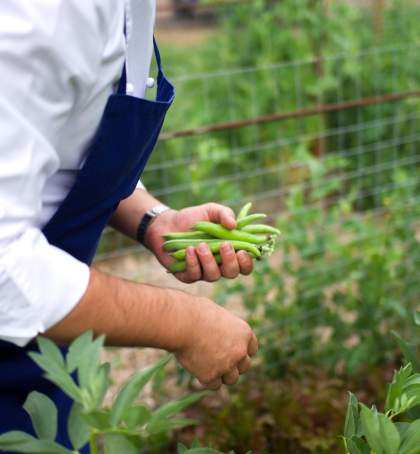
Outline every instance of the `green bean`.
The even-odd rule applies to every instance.
[[[173,273],[182,272],[186,270],[186,262],[184,259],[183,261],[179,261],[175,262],[169,266],[169,271]],[[220,255],[219,254],[215,254],[214,257],[217,263],[220,264],[222,263],[222,260]]]
[[[256,234],[268,234],[279,235],[281,234],[280,230],[277,229],[271,226],[263,224],[252,224],[254,225],[249,225],[245,226],[242,230],[249,233]]]
[[[176,251],[180,249],[184,249],[190,246],[195,246],[201,243],[206,243],[208,244],[214,242],[218,242],[221,240],[217,238],[213,238],[215,239],[207,239],[203,240],[193,239],[180,240],[182,239],[176,240],[172,240],[166,241],[163,245],[163,249],[167,251]]]
[[[239,212],[237,217],[237,221],[238,221],[247,216],[252,206],[252,203],[248,203],[244,205]]]
[[[213,237],[204,233],[200,232],[192,231],[187,231],[185,232],[174,232],[168,233],[164,235],[165,239],[170,240],[174,240],[181,239],[179,240],[194,239],[212,239]]]
[[[243,250],[248,252],[254,257],[260,257],[261,253],[259,249],[253,244],[245,242],[237,241],[229,241],[229,242],[235,251]],[[212,253],[218,253],[222,244],[224,244],[226,241],[217,240],[217,242],[211,243],[208,244],[209,248]],[[186,254],[186,249],[180,249],[170,254],[178,260],[185,260]]]
[[[242,218],[238,221],[237,222],[237,229],[241,229],[246,226],[258,220],[260,220],[265,218],[268,216],[265,214],[252,214]]]
[[[233,241],[242,241],[250,243],[259,244],[263,244],[267,239],[267,238],[254,235],[249,233],[234,229],[230,230],[218,224],[207,222],[199,222],[193,226],[193,229],[203,232],[218,238]]]

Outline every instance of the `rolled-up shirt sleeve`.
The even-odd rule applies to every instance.
[[[78,88],[75,77],[81,76],[70,70],[74,66],[83,74],[83,62],[58,51],[65,48],[66,32],[64,28],[60,34],[61,38],[52,46],[52,28],[57,26],[61,10],[67,5],[65,1],[47,2],[16,2],[7,0],[1,5],[0,18],[0,172],[0,339],[22,346],[63,318],[77,305],[87,288],[90,274],[89,267],[62,250],[48,243],[39,224],[44,188],[47,181],[59,168],[59,160],[55,147],[59,141],[60,127],[71,116],[73,107],[77,100]],[[73,48],[93,67],[93,58],[89,51],[89,44],[85,45],[75,42]],[[89,43],[89,34],[82,39]],[[42,12],[42,5],[50,10]]]

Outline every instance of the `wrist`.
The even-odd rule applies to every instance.
[[[172,209],[168,209],[151,220],[148,226],[144,235],[143,245],[152,252],[161,245],[163,232],[169,231],[172,223],[173,218],[176,214],[177,210]]]

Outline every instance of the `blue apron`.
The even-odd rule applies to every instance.
[[[117,92],[109,97],[97,131],[88,148],[87,157],[72,188],[55,214],[44,228],[43,232],[50,243],[66,251],[74,257],[87,264],[91,263],[97,247],[101,233],[121,200],[128,197],[135,189],[139,178],[152,152],[163,124],[166,113],[173,101],[175,93],[174,88],[164,75],[158,48],[154,41],[155,55],[158,69],[156,101],[151,101],[126,95],[126,72],[124,67]],[[42,371],[27,357],[27,352],[36,348],[33,344],[23,349],[0,340],[0,433],[12,430],[21,430],[33,433],[29,417],[21,407],[30,391],[37,390],[51,396],[59,410],[59,424],[57,441],[71,449],[67,433],[67,418],[72,402],[64,393],[42,377]],[[81,452],[88,453],[88,446]]]

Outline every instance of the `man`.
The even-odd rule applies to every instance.
[[[66,443],[65,420],[70,402],[54,387],[41,378],[41,373],[27,357],[27,349],[33,349],[33,339],[41,332],[61,344],[66,344],[87,329],[106,334],[109,345],[155,347],[174,352],[178,360],[206,387],[217,390],[222,384],[232,384],[250,367],[250,359],[257,351],[257,340],[248,325],[208,299],[192,296],[181,291],[125,281],[97,271],[90,266],[100,234],[107,223],[144,243],[165,267],[172,259],[161,249],[164,232],[186,230],[199,220],[210,220],[234,229],[235,220],[231,209],[220,205],[208,204],[176,211],[167,208],[136,184],[156,141],[166,113],[174,97],[173,87],[164,75],[157,46],[155,50],[158,72],[156,101],[144,100],[146,86],[151,84],[148,72],[153,48],[152,34],[154,11],[152,0],[134,0],[126,4],[121,0],[3,0],[0,4],[0,378],[0,432],[11,430],[30,430],[29,421],[21,406],[29,391],[38,389],[50,395],[59,407],[60,419],[59,441]],[[235,253],[226,243],[221,250],[222,264],[219,268],[205,244],[187,251],[187,271],[176,276],[183,282],[214,281],[222,277],[232,278],[252,272],[252,260],[245,252]]]

